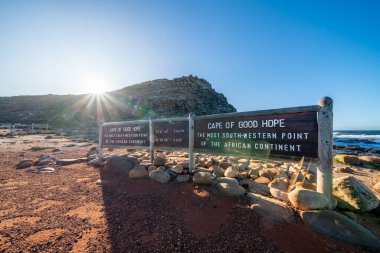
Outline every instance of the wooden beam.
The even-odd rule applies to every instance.
[[[324,97],[320,99],[319,104],[321,107],[318,114],[318,149],[319,163],[317,173],[317,191],[323,194],[328,197],[329,201],[329,209],[331,209],[333,201],[332,198],[332,184],[333,176],[332,172],[333,164],[332,158],[333,144],[333,100],[328,97]]]

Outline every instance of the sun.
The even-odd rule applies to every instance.
[[[108,84],[109,86],[109,79],[107,75],[101,71],[97,72],[93,71],[87,71],[82,74],[81,79],[82,86],[86,92],[90,94],[99,95],[104,93],[109,89]]]
[[[106,86],[100,83],[94,83],[91,88],[90,93],[96,95],[100,95],[106,92]]]

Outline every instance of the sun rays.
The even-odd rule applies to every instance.
[[[105,121],[116,121],[125,120],[129,118],[133,119],[147,116],[152,111],[150,107],[142,103],[143,100],[139,97],[129,96],[128,95],[115,92],[105,92],[103,93],[96,93],[80,95],[78,100],[69,107],[69,114],[74,115],[76,118],[84,123],[88,122],[88,123],[92,122],[98,124]]]

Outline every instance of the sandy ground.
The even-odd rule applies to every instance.
[[[21,136],[9,139],[0,139],[0,252],[366,252],[364,249],[345,244],[312,232],[305,228],[299,218],[291,225],[271,224],[249,208],[249,204],[244,198],[233,198],[219,195],[209,187],[196,187],[191,183],[182,184],[174,182],[162,185],[149,179],[133,180],[126,178],[113,179],[99,169],[88,166],[83,163],[60,167],[55,165],[56,172],[49,174],[35,174],[35,167],[15,171],[15,167],[21,159],[36,159],[42,154],[51,154],[52,149],[33,151],[29,149],[36,146],[51,147],[61,147],[63,151],[52,154],[58,158],[74,158],[85,157],[90,144],[66,139],[46,139],[42,136],[35,136]],[[355,172],[371,184],[379,180],[378,174],[371,178],[371,172],[358,168]],[[371,213],[358,216],[363,221],[379,227],[379,222]],[[95,183],[99,179],[108,180],[107,184],[100,186]]]

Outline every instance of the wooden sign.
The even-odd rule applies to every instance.
[[[301,112],[298,113],[258,115],[246,113],[242,114],[214,115],[209,117],[205,116],[194,118],[194,151],[209,153],[213,153],[233,155],[242,155],[262,157],[276,156],[305,157],[318,158],[318,135],[317,112]]]
[[[145,122],[142,121],[138,122],[130,122],[108,123],[103,125],[102,134],[102,138],[101,143],[103,147],[112,146],[130,146],[149,147],[150,143],[150,135],[149,122],[147,121]]]
[[[155,147],[160,147],[189,148],[189,122],[187,118],[183,120],[170,120],[170,119],[163,121],[153,121],[154,146]]]

